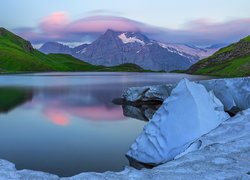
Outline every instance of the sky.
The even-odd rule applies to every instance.
[[[238,40],[250,34],[250,5],[249,0],[153,0],[125,0],[127,1],[118,0],[58,0],[0,0],[0,26],[1,26],[14,32],[26,39],[30,40],[34,44],[40,44],[49,41],[56,41],[70,44],[74,44],[93,41],[108,29],[120,31],[140,31],[153,39],[164,42],[177,43],[184,43],[196,45],[206,45],[220,43],[230,43]]]

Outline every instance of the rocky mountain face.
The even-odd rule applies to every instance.
[[[73,48],[71,48],[72,55],[73,54],[75,54],[81,52],[82,50],[88,46],[88,44],[83,44],[78,46],[77,46]]]
[[[78,58],[92,63],[93,64],[104,65],[108,65],[110,66],[127,63],[131,63],[136,64],[140,66],[145,69],[156,70],[163,70],[168,71],[180,69],[185,69],[191,65],[191,62],[197,60],[198,58],[187,54],[183,55],[176,52],[169,51],[168,49],[162,47],[156,42],[149,39],[145,36],[140,33],[136,32],[116,32],[109,29],[107,32],[91,44],[78,53],[73,55]]]
[[[48,42],[44,44],[43,44],[39,50],[40,51],[46,54],[54,53],[59,54],[69,54],[71,55],[81,51],[82,50],[89,45],[87,44],[83,44],[79,46],[73,47],[75,48],[70,48],[69,46],[61,44],[57,42]]]
[[[160,43],[156,41],[150,39],[141,33],[139,32],[117,32],[112,30],[108,30],[90,45],[83,45],[73,48],[66,47],[57,43],[53,44],[53,46],[48,46],[47,43],[39,50],[46,53],[65,53],[73,55],[75,57],[88,62],[92,64],[109,66],[113,66],[126,63],[131,63],[136,64],[140,66],[145,69],[170,71],[175,70],[182,70],[186,69],[203,57],[207,57],[217,50],[213,49],[203,49],[192,47],[186,45],[180,44],[168,44]]]
[[[48,42],[44,44],[39,50],[44,53],[46,54],[53,53],[67,54],[71,54],[72,52],[71,48],[65,45],[55,42]]]

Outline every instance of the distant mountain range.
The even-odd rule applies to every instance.
[[[45,54],[33,48],[30,42],[25,40],[9,31],[0,27],[0,73],[31,72],[66,71],[109,71],[142,72],[146,71],[142,67],[149,69],[159,70],[163,69],[169,71],[176,69],[184,69],[193,64],[186,72],[192,74],[208,75],[225,77],[250,76],[250,36],[221,49],[210,56],[206,56],[211,53],[223,45],[214,45],[205,49],[190,46],[182,44],[164,44],[149,39],[140,33],[130,32],[116,32],[109,30],[103,35],[91,44],[86,44],[73,48],[57,43],[46,43],[41,49]],[[206,58],[199,61],[197,60],[203,57]],[[88,61],[79,60],[78,58],[84,59]],[[101,64],[106,64],[106,66],[100,65]],[[95,65],[89,63],[95,63]]]
[[[5,29],[0,27],[0,73],[5,73],[28,72],[37,72],[60,71],[120,71],[125,71],[127,72],[132,71],[139,72],[146,71],[137,65],[131,64],[122,64],[118,66],[108,67],[96,65],[93,65],[78,59],[70,55],[66,54],[49,54],[47,55],[33,48],[30,42],[25,40],[9,31]],[[60,48],[56,49],[61,52],[69,52],[67,47],[61,46],[56,46]],[[78,48],[83,48],[83,45]]]
[[[52,53],[60,53],[69,54],[77,58],[88,62],[92,64],[98,65],[113,66],[121,64],[128,63],[136,64],[145,69],[154,70],[162,70],[166,71],[179,70],[184,70],[188,68],[193,64],[205,57],[211,55],[224,45],[213,46],[206,48],[201,48],[193,47],[183,44],[171,44],[161,43],[150,39],[141,33],[139,32],[118,32],[111,30],[107,30],[106,32],[91,44],[84,44],[80,46],[73,48],[54,42],[49,42],[44,44],[39,50],[42,52],[47,54]]]
[[[229,77],[246,76],[250,76],[250,36],[246,36],[248,37],[242,39],[238,42],[230,45],[221,49],[211,56],[200,61],[190,67],[187,71],[189,73],[194,74],[209,75],[216,76]]]

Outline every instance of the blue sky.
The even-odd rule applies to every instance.
[[[174,30],[183,31],[188,29],[190,31],[196,28],[203,29],[202,25],[205,26],[212,26],[216,25],[221,28],[225,23],[225,28],[234,26],[227,23],[234,23],[237,27],[239,22],[249,24],[250,14],[250,5],[249,0],[174,0],[153,0],[128,0],[124,1],[118,0],[93,0],[89,1],[83,0],[72,0],[74,1],[65,0],[0,0],[0,25],[8,29],[13,30],[34,42],[37,42],[49,40],[41,37],[41,32],[46,36],[48,32],[42,32],[39,28],[45,19],[58,12],[66,14],[69,21],[67,27],[71,24],[89,17],[96,16],[121,17],[138,23],[142,23],[152,28],[154,27],[159,30],[160,37],[153,36],[155,39],[160,38],[167,42],[168,36],[163,38],[164,31],[167,35],[169,28],[172,34]],[[220,41],[232,41],[244,36],[250,32],[243,29],[250,27],[241,24],[241,29],[234,27],[231,29],[237,31],[243,31],[239,33],[234,37],[228,36]],[[190,38],[182,37],[187,40],[180,39],[183,34],[175,34],[178,42],[186,42],[201,44],[211,43],[215,40],[210,41],[205,39],[198,43],[198,39],[192,42],[193,34]],[[72,37],[68,39],[69,40],[57,38],[50,40],[75,41]],[[156,29],[152,32],[145,31],[149,36],[152,34],[157,34]],[[94,33],[83,30],[85,34],[81,34],[86,37],[89,32],[90,36]],[[140,26],[139,30],[144,31],[144,27]],[[27,34],[32,31],[33,35],[32,37]],[[40,34],[35,36],[33,32],[39,32]],[[29,27],[29,31],[23,31]],[[169,41],[174,41],[171,37]],[[56,31],[52,33],[60,33]],[[84,41],[84,37],[80,40]]]

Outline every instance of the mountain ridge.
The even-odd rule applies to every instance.
[[[104,66],[96,66],[78,59],[70,55],[66,54],[49,54],[47,55],[33,48],[30,42],[25,40],[11,32],[3,28],[0,28],[0,73],[7,73],[38,72],[42,72],[65,71],[125,71],[140,72],[144,72],[145,70],[138,66],[129,64],[124,64],[117,67],[110,67],[108,68]]]
[[[209,57],[204,59],[193,65],[187,70],[187,73],[194,74],[208,75],[219,76],[227,77],[244,76],[250,76],[250,36],[247,36],[239,41],[221,49],[213,54],[213,55]]]
[[[82,49],[78,48],[78,51],[71,52],[70,54],[75,57],[86,61],[92,64],[109,66],[114,65],[118,65],[124,63],[131,63],[139,65],[145,69],[170,71],[175,70],[182,70],[186,69],[196,62],[200,59],[209,55],[215,52],[219,48],[213,49],[203,49],[182,44],[175,44],[161,43],[150,39],[146,36],[140,32],[133,32],[115,31],[108,29],[104,34],[90,44],[83,47]],[[51,53],[58,53],[52,50]]]

